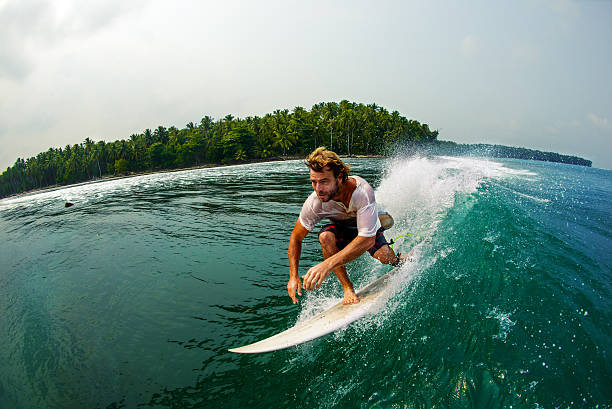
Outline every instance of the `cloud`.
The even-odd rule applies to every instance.
[[[0,4],[0,78],[7,78],[13,80],[24,80],[36,66],[36,58],[40,53],[71,39],[81,40],[112,24],[114,20],[128,12],[142,7],[146,0],[125,2],[117,0],[101,2],[86,3],[72,0],[57,0],[53,2],[38,0],[9,0]]]
[[[31,38],[36,35],[33,28],[38,26],[44,22],[48,7],[44,2],[29,1],[9,1],[4,3],[0,9],[0,43],[2,46],[0,49],[0,78],[6,77],[20,80],[26,77],[30,71],[31,61],[28,55],[28,50]]]
[[[5,44],[1,50],[0,48],[0,78],[9,77],[7,78],[22,80],[30,72],[30,62],[28,58],[20,52],[19,48],[13,43],[4,42],[5,37],[0,35],[0,41]]]
[[[598,127],[605,130],[612,130],[612,125],[608,120],[607,118],[603,118],[593,113],[589,113],[587,116],[588,120],[593,124]]]

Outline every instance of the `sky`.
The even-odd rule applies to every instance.
[[[576,155],[592,160],[594,167],[612,169],[612,0],[446,1],[317,1],[272,1],[52,0],[0,0],[0,170],[12,165],[18,157],[27,158],[47,149],[81,142],[85,139],[112,141],[161,125],[182,128],[208,114],[217,119],[229,114],[242,118],[300,106],[309,110],[315,103],[346,100],[368,104],[373,102],[440,131],[439,139],[464,143],[494,143]]]

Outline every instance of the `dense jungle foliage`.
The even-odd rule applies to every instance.
[[[282,156],[304,155],[319,146],[325,146],[343,155],[385,154],[396,143],[420,143],[435,141],[439,132],[430,130],[428,125],[407,119],[395,111],[391,112],[375,104],[365,105],[344,100],[339,103],[331,102],[315,104],[309,111],[301,107],[274,111],[261,117],[255,116],[242,119],[229,115],[217,120],[205,115],[197,125],[190,121],[183,129],[159,126],[154,130],[147,129],[143,132],[114,142],[95,141],[86,137],[84,142],[60,148],[53,148],[27,159],[17,159],[14,165],[0,175],[0,197],[55,185],[65,185],[94,179],[109,175],[191,167],[206,164],[218,164],[270,159]]]

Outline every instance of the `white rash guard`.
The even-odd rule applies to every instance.
[[[303,205],[299,216],[299,220],[303,227],[310,231],[314,228],[316,224],[324,218],[327,218],[334,222],[344,223],[350,225],[356,225],[358,230],[358,235],[364,237],[373,237],[381,226],[378,216],[378,211],[375,199],[374,191],[370,185],[362,178],[358,176],[349,176],[356,181],[357,186],[351,197],[348,208],[341,202],[331,200],[327,202],[322,202],[318,197],[316,192],[311,193]]]

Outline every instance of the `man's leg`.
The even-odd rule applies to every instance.
[[[379,261],[384,264],[395,264],[399,261],[397,256],[393,250],[388,244],[384,244],[384,245],[374,252],[372,256]]]
[[[398,257],[392,248],[390,247],[383,234],[383,229],[381,229],[377,232],[375,244],[369,251],[372,256],[379,261],[384,264],[396,265],[401,262],[405,260],[406,256],[402,255]]]
[[[359,299],[355,293],[352,282],[349,279],[345,266],[343,265],[335,268],[333,271],[343,287],[344,295],[343,304],[351,304],[358,303]],[[321,245],[324,258],[326,259],[335,254],[340,250],[338,247],[336,235],[330,231],[324,231],[319,234],[319,240]]]

